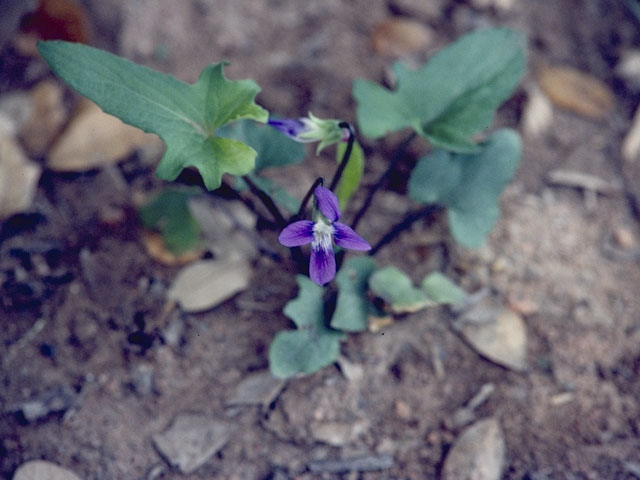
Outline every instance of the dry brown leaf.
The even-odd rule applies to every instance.
[[[186,312],[197,312],[210,309],[237,293],[245,289],[248,285],[250,273],[250,265],[246,260],[240,259],[204,260],[192,263],[184,268],[177,276],[168,292],[169,299],[176,301]]]
[[[454,326],[465,338],[474,349],[483,356],[496,363],[517,371],[524,371],[527,367],[527,336],[525,324],[521,317],[515,312],[505,308],[487,305],[483,301],[457,319]]]
[[[375,27],[372,36],[372,44],[375,52],[382,55],[401,57],[425,49],[431,42],[433,38],[433,32],[422,24],[413,20],[397,18],[391,18],[380,23]]]
[[[31,110],[28,118],[21,128],[19,133],[20,139],[25,149],[34,159],[44,154],[52,141],[60,131],[68,115],[63,104],[63,92],[59,84],[50,80],[45,80],[39,84],[30,92],[31,104]]]
[[[611,90],[604,82],[593,76],[569,67],[559,66],[561,67],[544,67],[538,73],[538,80],[541,87],[552,103],[558,107],[586,117],[597,119],[603,119],[613,110],[615,103],[615,98]]]
[[[200,257],[202,253],[200,250],[197,250],[186,252],[180,255],[176,255],[167,249],[161,234],[153,231],[145,230],[142,233],[142,239],[146,250],[150,257],[162,264],[170,266],[184,265],[194,261]]]
[[[53,170],[60,171],[85,171],[122,160],[132,153],[135,149],[155,141],[159,141],[155,135],[147,134],[141,130],[125,124],[117,118],[103,112],[95,103],[84,100],[79,110],[52,148],[48,156],[47,166]]]
[[[502,476],[506,449],[501,427],[496,419],[490,418],[476,423],[463,432],[446,457],[443,470],[443,479],[448,480],[499,480]]]
[[[41,167],[28,159],[19,145],[10,137],[0,133],[0,220],[29,208],[34,198],[41,171]]]

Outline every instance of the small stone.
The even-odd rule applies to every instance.
[[[48,461],[38,460],[23,463],[16,471],[13,477],[13,480],[80,480],[80,477],[71,471]]]
[[[130,382],[135,392],[144,397],[152,393],[154,389],[154,368],[152,365],[145,363],[140,363],[133,366],[130,371]]]
[[[35,196],[37,187],[41,172],[41,167],[28,159],[22,149],[12,138],[0,132],[0,221],[14,214],[27,210],[31,205]]]
[[[366,456],[353,457],[338,459],[328,459],[314,460],[308,465],[309,469],[312,473],[339,473],[382,470],[390,468],[394,465],[394,458],[390,455],[381,455],[377,456],[370,455]]]
[[[0,97],[0,134],[4,134],[11,137],[15,137],[30,117],[33,108],[31,96],[24,92],[11,92]]]
[[[637,243],[636,239],[632,231],[628,228],[621,226],[617,226],[613,231],[613,239],[616,245],[623,249],[630,249],[635,247]]]
[[[36,86],[30,93],[32,104],[30,115],[20,130],[20,139],[25,149],[32,158],[37,158],[44,154],[54,138],[60,131],[67,118],[67,112],[63,103],[63,91],[59,84],[51,80],[45,80]]]
[[[181,413],[174,420],[170,427],[164,432],[153,436],[154,445],[162,456],[172,467],[177,468],[182,474],[189,474],[194,472],[210,459],[214,454],[224,447],[230,436],[230,426],[217,421],[206,415],[189,413]]]
[[[397,400],[394,406],[396,415],[401,419],[406,421],[410,419],[412,412],[410,407],[405,401],[401,400]]]
[[[318,441],[334,446],[343,446],[354,441],[369,428],[369,422],[363,419],[351,423],[341,422],[325,422],[321,423],[315,422],[311,424],[310,428],[312,436]]]
[[[44,419],[51,414],[62,413],[73,407],[76,403],[77,399],[77,395],[71,388],[66,385],[62,385],[48,390],[37,396],[10,406],[7,411],[22,415],[25,421],[29,423]]]
[[[384,21],[376,26],[372,34],[372,43],[375,52],[381,55],[396,57],[402,57],[425,49],[433,40],[434,35],[432,31],[424,25],[414,20],[404,18],[394,17]]]
[[[269,371],[265,371],[251,375],[243,380],[237,387],[232,397],[227,401],[227,405],[260,405],[264,408],[268,407],[277,397],[284,386],[286,381],[273,377]]]

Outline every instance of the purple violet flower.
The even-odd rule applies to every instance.
[[[282,245],[289,247],[295,247],[311,243],[311,252],[309,270],[309,274],[312,281],[319,285],[327,283],[335,277],[336,271],[336,266],[333,248],[333,243],[343,248],[360,251],[368,251],[372,247],[348,226],[338,221],[340,217],[338,200],[334,193],[325,187],[318,186],[314,191],[317,207],[320,213],[316,222],[304,220],[294,222],[283,229],[279,236],[279,240]]]

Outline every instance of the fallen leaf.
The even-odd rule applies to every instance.
[[[446,457],[443,470],[443,480],[499,480],[502,476],[506,450],[504,438],[498,420],[491,418],[476,423],[463,432]]]
[[[145,230],[142,233],[142,239],[146,250],[150,257],[162,264],[170,266],[180,265],[184,265],[192,262],[200,257],[202,253],[200,250],[196,250],[190,251],[177,255],[171,252],[167,247],[161,234],[153,231]]]
[[[615,98],[611,90],[604,82],[593,76],[569,67],[559,66],[561,67],[546,67],[541,69],[538,74],[538,80],[542,89],[554,105],[558,107],[588,118],[602,119],[608,116],[614,108]]]
[[[432,42],[433,36],[433,32],[421,23],[410,19],[392,18],[379,23],[374,29],[372,35],[372,43],[374,51],[381,55],[396,57],[401,57],[425,49]]]
[[[530,89],[528,93],[528,98],[523,111],[522,120],[522,126],[524,134],[528,137],[536,137],[547,131],[550,126],[553,119],[553,111],[551,103],[547,96],[537,86]]]
[[[78,2],[71,0],[40,0],[38,9],[34,12],[26,16],[22,21],[22,30],[27,33],[33,32],[40,38],[46,40],[64,40],[74,42],[89,43],[91,35],[91,28],[89,22],[89,18],[86,11]]]
[[[636,161],[640,153],[640,106],[635,112],[632,124],[629,130],[622,141],[621,152],[623,159],[627,162]]]
[[[80,478],[73,472],[48,461],[40,460],[32,460],[21,465],[16,471],[13,477],[13,480],[40,480],[44,479],[51,480],[80,480]]]
[[[148,134],[137,128],[125,124],[116,117],[106,114],[94,103],[88,100],[83,100],[79,110],[50,151],[47,160],[47,166],[53,170],[60,171],[85,171],[122,160],[132,153],[135,149],[155,141],[160,141],[154,135]]]
[[[167,294],[170,300],[175,300],[186,312],[197,312],[207,310],[217,305],[237,293],[245,289],[249,283],[250,269],[249,263],[242,259],[215,259],[195,262],[185,267],[177,276]]]
[[[19,145],[10,137],[0,133],[0,220],[29,208],[34,198],[41,171],[40,166],[30,161],[26,156]]]
[[[63,103],[63,91],[59,84],[50,80],[45,80],[36,86],[30,93],[32,107],[29,116],[20,129],[19,137],[25,149],[33,159],[44,154],[54,138],[60,131],[67,118],[67,113]]]
[[[500,306],[493,305],[490,299],[487,301],[479,303],[456,320],[453,325],[478,353],[495,363],[517,371],[527,370],[527,336],[525,324],[521,317],[515,312]]]

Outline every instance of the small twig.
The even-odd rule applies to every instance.
[[[436,204],[434,204],[420,210],[415,211],[406,216],[403,220],[392,227],[372,248],[368,253],[371,256],[375,255],[380,249],[389,243],[398,235],[409,228],[417,221],[423,218],[428,217],[443,209],[443,207]]]
[[[349,131],[349,136],[347,146],[340,163],[335,173],[329,188],[329,190],[334,191],[337,186],[348,163],[349,162],[355,140],[355,133],[353,127],[347,122],[341,122],[339,125],[340,128],[345,128]]]
[[[265,192],[256,186],[254,182],[247,176],[243,176],[242,178],[247,184],[250,190],[255,196],[259,198],[273,217],[276,223],[280,228],[284,227],[287,223],[283,216],[271,197]]]
[[[396,151],[389,165],[383,174],[379,178],[375,184],[370,188],[361,208],[356,214],[350,227],[355,230],[358,224],[370,206],[375,194],[384,183],[395,168],[397,164],[404,156],[405,151],[409,145],[417,135],[415,132],[412,132],[403,142]]]

